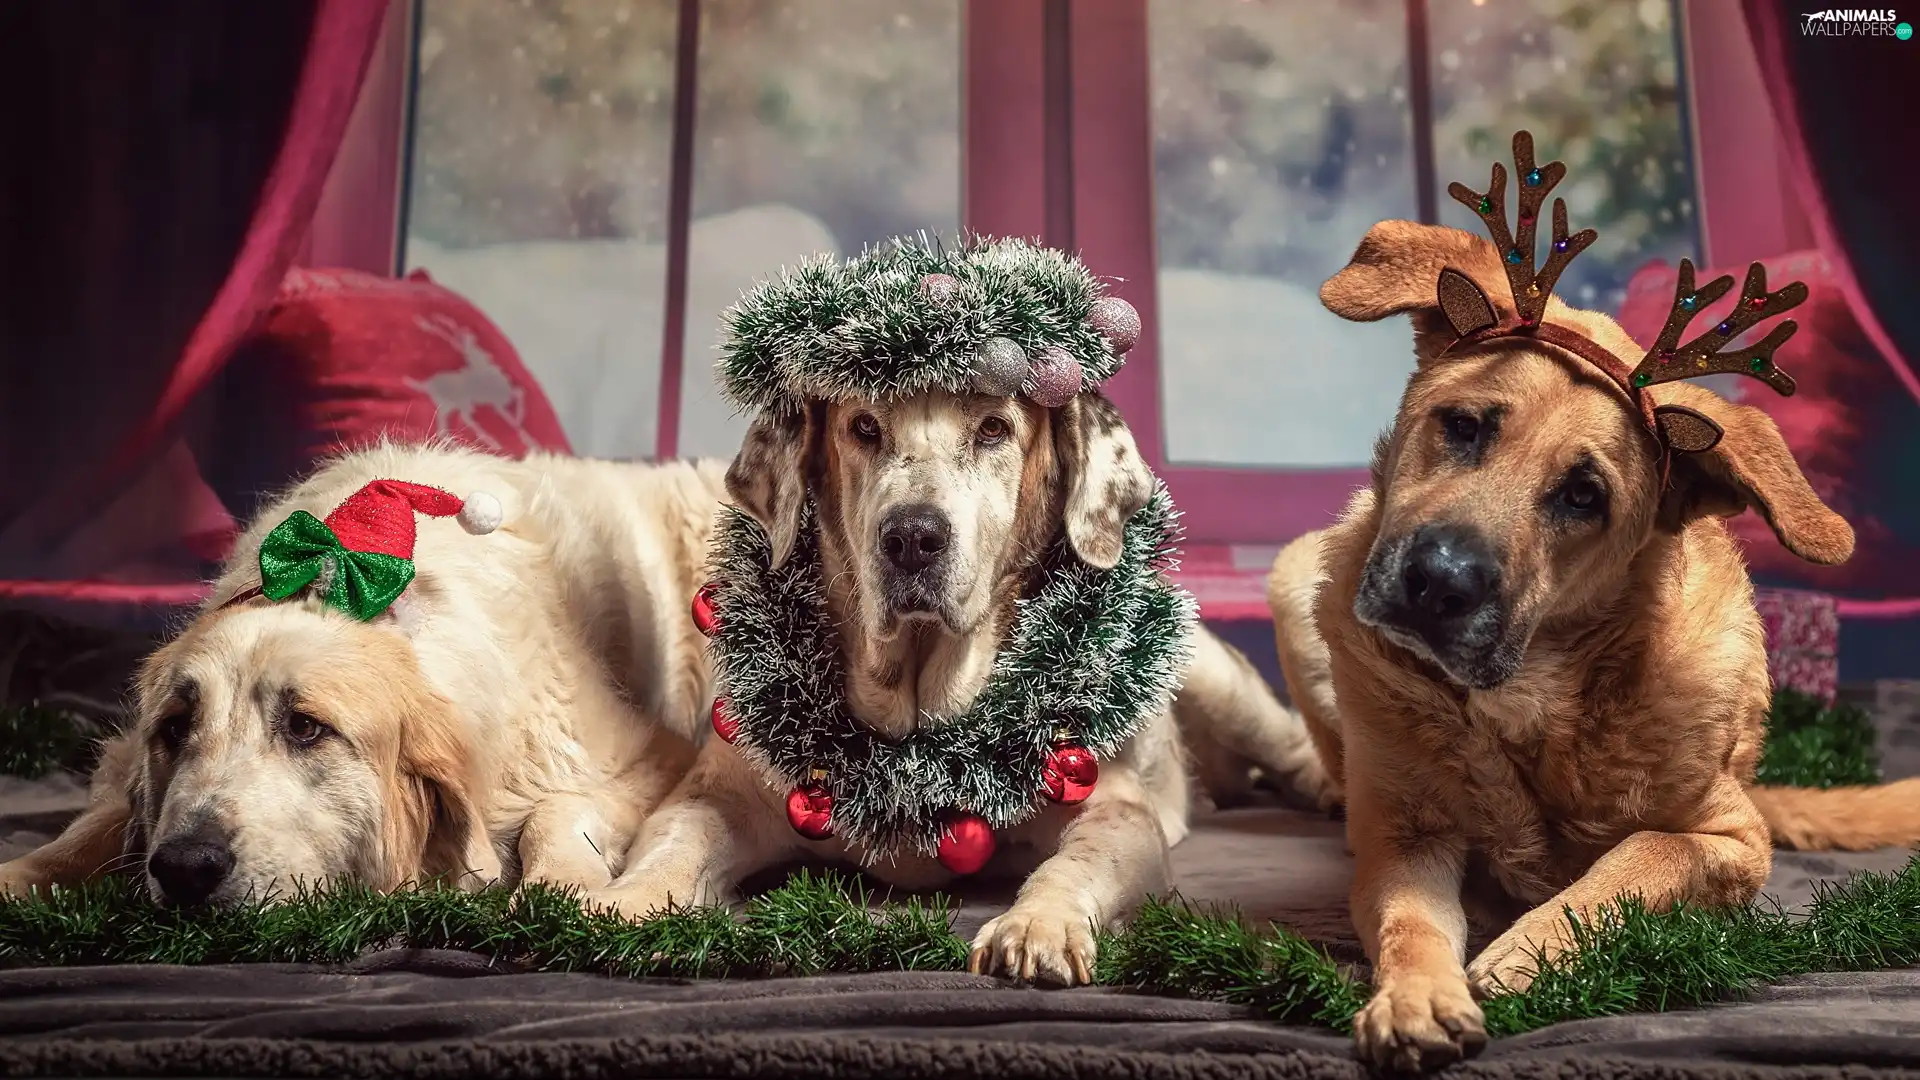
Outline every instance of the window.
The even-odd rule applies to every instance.
[[[757,279],[816,252],[848,253],[898,232],[959,229],[959,0],[705,0],[549,0],[514,3],[422,0],[405,261],[462,294],[500,325],[553,403],[577,452],[604,457],[649,457],[661,448],[662,383],[678,379],[682,388],[670,453],[731,455],[746,424],[715,393],[711,373],[721,310]],[[687,247],[678,253],[670,245],[676,116],[691,119]],[[663,364],[670,278],[684,282],[682,347]],[[680,62],[694,62],[695,108],[676,111],[675,91]],[[695,56],[681,57],[680,12],[700,17]]]
[[[713,376],[723,309],[756,280],[815,252],[853,253],[890,237],[922,230],[951,235],[960,228],[960,0],[705,0],[703,10],[693,180],[693,203],[680,453],[732,457],[747,425],[719,395]]]
[[[1402,0],[1352,0],[1337,6],[1285,2],[1213,3],[1152,0],[1150,46],[1162,405],[1167,459],[1177,462],[1295,467],[1362,464],[1383,419],[1391,416],[1409,360],[1407,333],[1393,323],[1353,326],[1329,317],[1318,301],[1319,284],[1346,262],[1359,238],[1378,219],[1417,217],[1406,74],[1406,41]]]
[[[463,295],[499,325],[548,396],[578,453],[599,456],[643,456],[653,452],[658,410],[677,14],[674,3],[616,4],[577,0],[538,4],[427,0],[421,4],[405,261]]]
[[[1412,357],[1403,319],[1367,325],[1342,323],[1320,308],[1316,291],[1347,259],[1369,225],[1384,218],[1425,219],[1479,232],[1479,219],[1444,193],[1449,181],[1484,187],[1492,160],[1509,159],[1509,135],[1520,126],[1533,130],[1541,160],[1565,159],[1571,175],[1559,189],[1575,227],[1595,226],[1602,237],[1562,278],[1561,292],[1578,305],[1614,309],[1631,274],[1652,257],[1676,258],[1696,252],[1692,171],[1683,130],[1676,33],[1670,0],[1351,0],[1336,7],[1274,0],[1150,0],[1151,101],[1164,452],[1169,464],[1300,469],[1352,468],[1366,463],[1375,436],[1391,416]]]
[[[1600,240],[1571,264],[1557,288],[1575,306],[1617,311],[1631,275],[1653,258],[1698,257],[1694,172],[1684,128],[1675,15],[1671,0],[1523,0],[1430,3],[1437,200],[1440,223],[1481,232],[1479,218],[1445,194],[1446,185],[1456,179],[1478,190],[1484,188],[1492,160],[1511,161],[1510,134],[1521,127],[1534,132],[1539,160],[1563,160],[1569,176],[1553,193],[1567,200],[1571,228],[1597,228]]]
[[[1105,0],[421,0],[406,264],[424,267],[497,320],[545,387],[579,452],[597,455],[731,454],[745,425],[718,396],[711,375],[721,310],[755,280],[818,251],[845,255],[894,234],[969,228],[1067,241],[1148,317],[1150,336],[1109,389],[1182,505],[1193,544],[1273,544],[1328,521],[1359,482],[1376,433],[1388,422],[1411,358],[1404,323],[1344,324],[1320,308],[1316,293],[1374,221],[1393,216],[1478,228],[1443,190],[1454,179],[1479,187],[1517,125],[1532,129],[1542,157],[1567,160],[1572,174],[1561,188],[1574,222],[1602,236],[1561,281],[1572,302],[1609,309],[1640,265],[1697,250],[1695,182],[1674,0]],[[696,13],[696,33],[682,34],[681,12]]]

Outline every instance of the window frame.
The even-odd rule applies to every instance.
[[[1105,389],[1127,417],[1142,454],[1181,504],[1189,541],[1195,544],[1273,546],[1332,522],[1354,490],[1368,482],[1367,469],[1192,464],[1167,459],[1158,336],[1158,308],[1147,0],[955,0],[961,4],[962,224],[971,233],[1033,237],[1076,252],[1139,310],[1149,330]],[[1703,250],[1710,264],[1774,255],[1813,243],[1788,190],[1768,110],[1753,107],[1766,98],[1741,11],[1735,5],[1681,3],[1679,39]],[[301,262],[393,273],[401,267],[420,0],[389,0],[389,19]],[[698,42],[698,0],[679,0],[668,262],[656,454],[675,457],[684,364],[686,252]],[[1432,176],[1431,103],[1425,63],[1409,63],[1417,181]],[[1426,0],[1405,0],[1410,56],[1426,44]],[[1436,215],[1430,181],[1417,194],[1422,218]],[[353,211],[383,204],[396,208],[391,216]]]

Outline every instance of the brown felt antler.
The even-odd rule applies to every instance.
[[[1554,199],[1551,253],[1545,267],[1535,273],[1535,229],[1540,206],[1566,173],[1560,161],[1536,167],[1531,134],[1523,129],[1513,136],[1513,153],[1519,193],[1518,233],[1510,230],[1505,211],[1506,175],[1503,164],[1494,162],[1489,190],[1479,194],[1456,182],[1449,185],[1449,195],[1479,214],[1502,257],[1515,303],[1516,319],[1503,323],[1478,283],[1451,266],[1439,272],[1438,304],[1459,338],[1446,351],[1499,338],[1526,337],[1558,346],[1582,358],[1621,386],[1665,449],[1693,453],[1711,449],[1721,439],[1721,428],[1705,415],[1681,405],[1654,405],[1645,392],[1651,385],[1719,373],[1743,373],[1756,377],[1783,395],[1794,393],[1795,381],[1772,363],[1773,354],[1798,330],[1792,319],[1779,323],[1758,343],[1732,351],[1723,348],[1747,329],[1806,301],[1806,285],[1795,281],[1769,294],[1763,265],[1751,264],[1738,305],[1721,323],[1680,346],[1679,338],[1695,315],[1726,294],[1734,279],[1726,275],[1696,290],[1691,260],[1681,261],[1674,303],[1654,347],[1631,369],[1603,345],[1573,328],[1540,322],[1555,283],[1568,264],[1598,237],[1592,228],[1568,236],[1564,200]]]
[[[1760,342],[1728,352],[1724,347],[1743,332],[1766,319],[1785,312],[1805,302],[1809,292],[1804,284],[1795,280],[1774,293],[1767,292],[1765,267],[1757,261],[1749,266],[1739,302],[1723,321],[1680,346],[1677,341],[1694,317],[1728,292],[1734,279],[1727,274],[1695,290],[1695,269],[1690,260],[1681,260],[1673,305],[1655,344],[1631,373],[1635,388],[1712,374],[1741,373],[1758,378],[1784,396],[1791,396],[1797,387],[1792,377],[1772,364],[1772,356],[1797,330],[1797,323],[1790,318],[1776,325]]]
[[[1546,266],[1535,273],[1536,235],[1539,209],[1566,172],[1564,164],[1557,161],[1536,167],[1531,133],[1522,129],[1513,136],[1513,157],[1518,184],[1519,208],[1517,234],[1508,225],[1506,210],[1506,170],[1500,162],[1493,163],[1490,186],[1485,193],[1476,193],[1457,181],[1449,185],[1448,194],[1480,216],[1503,259],[1520,324],[1537,325],[1559,276],[1575,257],[1598,238],[1591,228],[1569,236],[1565,200],[1554,199],[1550,253]],[[1479,321],[1471,303],[1459,292],[1459,285],[1443,273],[1442,306],[1452,322],[1455,308]],[[1486,306],[1486,321],[1477,326],[1453,325],[1462,336],[1493,324],[1491,304]],[[1472,286],[1466,275],[1451,270],[1451,276]],[[1448,292],[1454,293],[1452,305],[1447,304]]]

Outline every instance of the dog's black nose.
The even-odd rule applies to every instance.
[[[883,553],[891,566],[903,573],[914,573],[924,570],[937,562],[945,551],[951,538],[951,525],[946,515],[933,506],[921,504],[896,508],[886,516],[882,524],[880,540]]]
[[[1478,533],[1454,526],[1428,525],[1416,530],[1404,554],[1401,578],[1406,608],[1423,620],[1444,625],[1481,611],[1499,581],[1498,563]]]
[[[197,830],[192,833],[167,840],[157,845],[149,855],[147,869],[169,902],[181,906],[203,904],[227,878],[233,868],[235,860],[230,843],[206,830]]]

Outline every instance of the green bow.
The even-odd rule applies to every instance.
[[[388,554],[347,550],[327,524],[304,511],[297,511],[268,534],[261,546],[259,558],[263,594],[275,601],[286,599],[315,581],[332,565],[332,574],[324,602],[363,622],[381,614],[407,588],[415,573],[413,561]]]

